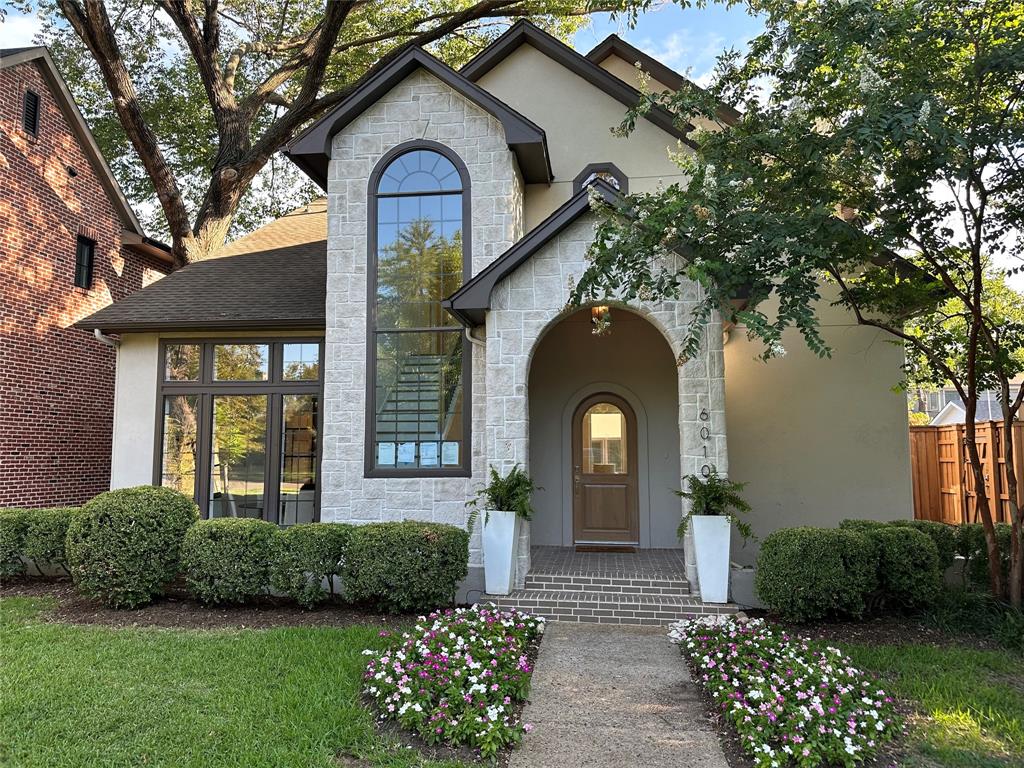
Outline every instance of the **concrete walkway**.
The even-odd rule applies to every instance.
[[[695,685],[691,682],[686,664],[662,628],[548,622],[533,678],[530,701],[524,712],[524,721],[535,725],[511,758],[510,768],[587,768],[643,766],[647,768],[728,768],[715,733],[709,726]]]

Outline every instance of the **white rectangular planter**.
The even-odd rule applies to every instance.
[[[489,511],[485,516],[483,531],[483,552],[486,593],[496,595],[507,595],[512,591],[516,554],[516,545],[519,535],[520,519],[514,511]]]
[[[728,603],[728,589],[729,583],[731,522],[730,518],[723,516],[703,516],[693,515],[690,522],[694,537],[700,593],[703,603]]]

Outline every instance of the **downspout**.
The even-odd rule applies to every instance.
[[[102,332],[100,328],[94,328],[94,336],[97,340],[105,345],[115,349],[119,348],[120,341],[104,334]]]
[[[466,326],[464,329],[465,336],[470,342],[479,347],[486,347],[485,341],[479,339],[473,336],[471,327]]]

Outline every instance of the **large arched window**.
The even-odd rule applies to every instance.
[[[385,155],[371,176],[368,199],[370,236],[369,240],[368,371],[366,470],[368,476],[468,475],[470,422],[469,344],[463,338],[461,326],[441,307],[441,300],[456,291],[469,275],[469,178],[462,161],[437,143],[421,141],[401,146]]]

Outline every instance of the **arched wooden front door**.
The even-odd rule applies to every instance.
[[[635,413],[625,400],[608,392],[587,397],[574,412],[572,429],[573,511],[574,540],[576,544],[610,544],[639,545],[637,434]]]

